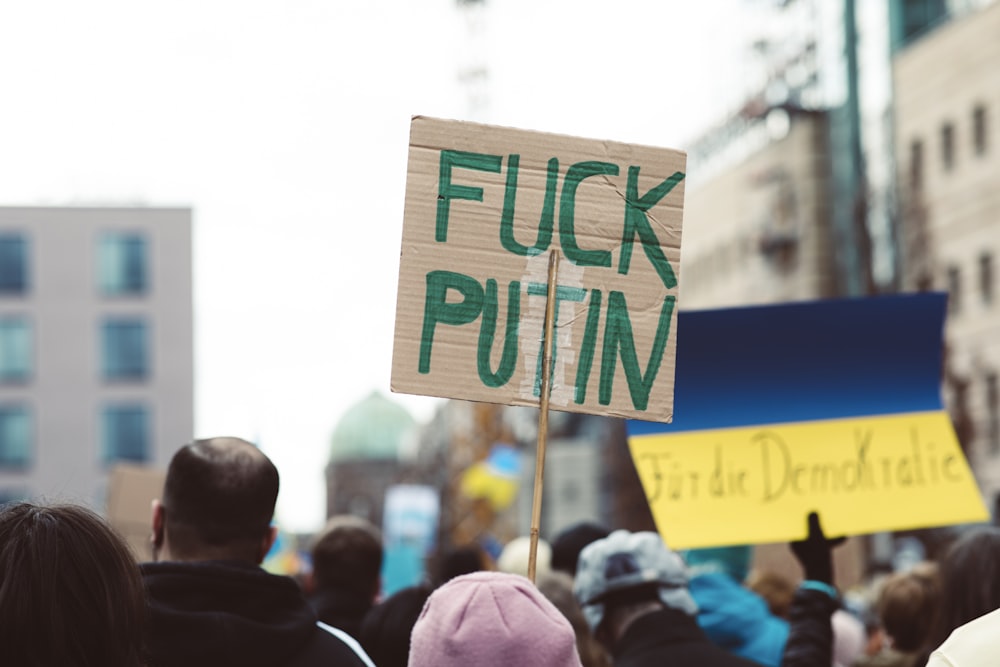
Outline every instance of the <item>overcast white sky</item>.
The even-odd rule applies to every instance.
[[[470,48],[467,27],[452,0],[33,0],[0,5],[0,205],[135,204],[192,206],[194,213],[197,436],[236,435],[259,441],[283,473],[278,519],[291,530],[313,530],[322,523],[325,499],[322,478],[330,434],[345,410],[375,389],[388,393],[409,122],[414,114],[471,120],[457,72],[477,57],[488,66],[488,108],[477,120],[528,129],[677,147],[732,109],[739,95],[740,0],[683,3],[670,0],[492,0],[486,5],[479,44]],[[434,399],[393,395],[421,419],[430,415]]]

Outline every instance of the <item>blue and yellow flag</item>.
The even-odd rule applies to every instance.
[[[818,511],[827,535],[845,535],[983,521],[989,517],[940,397],[945,294],[921,294],[679,313],[674,422],[668,424],[628,421],[631,453],[661,534],[673,549],[788,541],[805,538],[807,512]]]

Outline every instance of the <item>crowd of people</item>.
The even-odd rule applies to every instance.
[[[463,545],[440,555],[425,582],[384,596],[381,591],[382,537],[377,527],[357,517],[333,516],[312,544],[312,574],[303,581],[269,573],[260,567],[276,536],[271,521],[280,484],[277,468],[255,445],[234,437],[197,440],[179,449],[170,462],[161,498],[153,504],[151,526],[154,561],[138,564],[122,538],[96,513],[76,505],[13,503],[0,507],[0,665],[76,667],[307,667],[316,665],[360,667],[644,667],[648,666],[767,667],[970,667],[993,664],[1000,649],[1000,528],[969,528],[938,560],[920,563],[872,581],[865,604],[849,603],[835,584],[832,552],[842,540],[827,537],[815,512],[807,516],[808,538],[789,545],[805,576],[797,583],[784,573],[751,571],[751,548],[742,546],[673,551],[657,533],[613,530],[592,522],[577,523],[537,546],[534,582],[528,578],[528,538],[511,540],[496,559],[475,545]]]

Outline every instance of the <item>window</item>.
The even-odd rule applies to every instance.
[[[950,266],[947,271],[947,290],[949,295],[948,300],[948,311],[953,314],[959,312],[961,305],[961,278],[960,269],[955,266]]]
[[[149,461],[150,446],[148,410],[143,406],[131,404],[108,405],[102,413],[102,461],[107,464],[119,461],[128,461],[140,463]]]
[[[32,357],[32,342],[30,325],[25,319],[13,317],[0,317],[0,383],[14,383],[27,381],[31,375]]]
[[[920,140],[912,140],[910,147],[910,187],[912,191],[917,192],[922,189],[923,181],[923,142]]]
[[[19,234],[0,234],[0,295],[23,294],[27,289],[27,244],[25,238]]]
[[[23,405],[0,405],[0,468],[26,468],[30,461],[32,433],[32,426],[29,412]]]
[[[987,429],[988,449],[992,454],[996,454],[1000,453],[1000,382],[996,373],[990,373],[985,377],[986,391],[987,417]]]
[[[987,148],[987,123],[986,110],[984,106],[980,105],[975,108],[973,112],[973,146],[975,155],[980,156],[985,155]]]
[[[941,147],[942,163],[943,167],[946,171],[950,171],[954,167],[955,159],[954,125],[950,123],[945,123],[941,129]]]
[[[106,320],[102,327],[102,345],[103,375],[106,380],[140,380],[146,378],[148,374],[147,328],[145,322],[139,319],[122,318]]]
[[[992,254],[988,252],[983,252],[979,258],[979,272],[980,294],[983,303],[987,305],[991,304],[993,300],[994,288],[994,275]]]
[[[147,289],[147,250],[145,238],[135,233],[116,233],[103,234],[99,239],[98,252],[98,276],[100,292],[110,296],[143,294]]]

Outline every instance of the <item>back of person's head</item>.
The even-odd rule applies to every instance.
[[[441,556],[437,570],[437,580],[438,586],[460,575],[490,569],[487,561],[488,557],[481,546],[475,544],[469,544],[450,549]]]
[[[646,608],[665,606],[693,616],[697,613],[697,606],[687,588],[688,576],[684,562],[679,555],[669,549],[658,534],[650,532],[631,532],[617,529],[606,538],[591,543],[581,552],[574,584],[574,593],[580,603],[592,632],[606,644],[613,644],[620,629],[614,628],[622,618]]]
[[[396,592],[373,607],[367,614],[362,623],[358,639],[368,655],[378,667],[406,667],[408,660],[412,630],[432,590],[429,586],[413,586]]]
[[[163,526],[171,557],[176,560],[216,560],[229,559],[260,563],[270,546],[270,528],[279,486],[278,472],[272,462],[253,444],[239,438],[221,437],[199,440],[184,446],[175,453],[168,467],[161,506],[164,514]],[[163,541],[163,536],[158,530],[153,539]]]
[[[575,635],[569,621],[523,576],[500,572],[477,572],[454,578],[433,592],[412,630],[408,667],[558,667],[581,667]]]
[[[513,539],[504,546],[496,562],[497,569],[502,572],[527,576],[530,553],[530,538],[526,536],[521,536]],[[551,569],[551,546],[544,540],[538,539],[536,550],[535,568],[536,577],[548,573]]]
[[[947,550],[940,564],[942,599],[932,640],[940,645],[954,629],[974,619],[1000,607],[1000,528],[990,526],[973,529],[955,541]]]
[[[312,546],[313,577],[318,590],[331,589],[352,593],[373,600],[378,593],[380,585],[380,575],[383,559],[383,546],[381,532],[376,526],[367,520],[353,515],[338,515],[330,518]]]
[[[906,653],[912,653],[919,650],[933,627],[941,600],[941,595],[938,566],[929,562],[920,564],[908,571],[891,575],[882,583],[876,606],[877,612],[881,626],[896,650]]]
[[[143,664],[142,645],[145,622],[145,594],[137,565],[127,545],[101,518],[89,510],[71,505],[38,506],[27,502],[0,507],[0,663],[25,667],[138,667]]]
[[[773,570],[753,569],[746,579],[746,586],[765,600],[771,613],[787,619],[797,586],[790,578]]]
[[[580,606],[573,593],[573,577],[564,572],[555,570],[537,579],[537,588],[568,620],[576,633],[578,654],[584,667],[610,667],[610,659],[607,653],[592,634]]]
[[[572,577],[575,577],[580,552],[585,547],[595,541],[607,537],[610,532],[607,528],[594,522],[584,521],[572,525],[557,534],[551,544],[552,551],[551,566],[553,570],[564,572]]]

